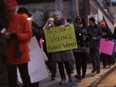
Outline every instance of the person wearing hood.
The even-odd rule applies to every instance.
[[[29,49],[28,44],[32,36],[32,32],[31,27],[28,20],[27,19],[27,18],[21,15],[17,14],[17,9],[18,5],[16,1],[17,0],[6,0],[7,4],[7,9],[9,12],[9,24],[6,32],[5,33],[6,36],[8,41],[7,40],[8,52],[8,57],[6,62],[7,66],[8,77],[8,81],[9,87],[15,87],[19,86],[17,84],[17,69],[18,67],[19,71],[23,84],[23,87],[31,87],[31,83],[30,78],[28,71],[28,63],[30,60]]]

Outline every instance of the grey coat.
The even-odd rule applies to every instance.
[[[59,62],[71,61],[74,60],[73,52],[70,50],[68,51],[64,51],[52,53],[51,54],[52,61]]]

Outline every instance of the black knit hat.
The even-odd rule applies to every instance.
[[[96,18],[92,17],[88,19],[93,22],[94,23],[95,23],[95,19]]]
[[[30,12],[29,14],[29,12],[26,8],[22,7],[18,9],[18,13],[21,13],[19,14],[23,13],[27,14],[30,18],[32,16]]]

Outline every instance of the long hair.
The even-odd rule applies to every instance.
[[[84,27],[87,27],[87,24],[84,17],[78,16],[76,17],[74,22],[77,23],[78,23],[79,20],[81,20],[81,25],[82,23]]]
[[[87,27],[87,25],[86,21],[84,17],[81,17],[82,21],[84,27]]]
[[[3,27],[7,28],[9,22],[8,19],[8,12],[6,6],[6,4],[4,0],[0,0],[0,12],[1,10],[0,17],[0,29],[5,28]]]

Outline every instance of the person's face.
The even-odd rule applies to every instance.
[[[54,24],[53,20],[48,20],[48,24],[54,25],[52,24]]]
[[[55,12],[54,17],[56,20],[60,20],[61,19],[61,15],[58,13],[56,13]]]
[[[92,26],[95,24],[90,20],[89,21],[89,25]]]

